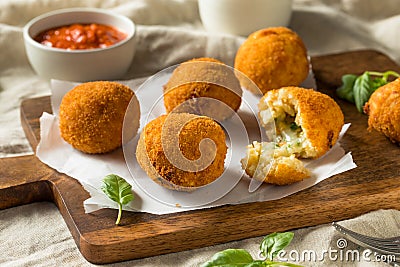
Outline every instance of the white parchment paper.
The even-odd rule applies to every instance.
[[[310,187],[328,178],[356,167],[350,152],[345,152],[338,142],[327,154],[316,160],[308,160],[306,163],[312,174],[309,179],[287,186],[277,186],[264,184],[252,194],[248,190],[250,179],[244,174],[240,166],[240,160],[244,155],[248,140],[243,140],[243,144],[234,144],[242,148],[242,152],[230,153],[226,163],[226,175],[240,175],[238,181],[228,182],[232,189],[219,197],[215,197],[216,184],[210,184],[208,188],[197,190],[193,193],[173,191],[165,188],[155,183],[140,169],[135,161],[134,151],[138,136],[126,145],[133,149],[128,157],[124,156],[124,149],[119,149],[111,153],[100,155],[89,155],[75,150],[60,137],[58,126],[58,107],[63,95],[75,86],[72,82],[52,81],[52,103],[54,114],[44,113],[40,119],[41,139],[36,152],[37,157],[47,165],[78,180],[92,196],[83,203],[86,212],[92,212],[102,208],[117,208],[117,204],[108,199],[100,189],[102,179],[107,175],[113,173],[125,178],[132,186],[135,197],[133,201],[123,208],[127,210],[157,214],[165,214],[203,208],[207,208],[229,204],[236,204],[279,199]],[[143,83],[144,79],[121,81],[129,86],[135,91],[141,106],[141,124],[139,133],[144,126],[144,121],[153,115],[158,116],[148,112],[163,112],[161,108],[152,109],[154,100],[162,96],[162,87],[156,86],[151,90],[140,90],[139,86]],[[250,92],[244,90],[243,97],[245,103],[250,103],[252,96]],[[342,129],[341,136],[344,135],[350,125],[346,124]],[[246,105],[242,104],[240,111],[246,110]]]

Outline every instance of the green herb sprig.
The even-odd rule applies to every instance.
[[[102,182],[103,183],[101,187],[102,191],[113,201],[117,202],[119,209],[118,215],[115,224],[119,225],[122,213],[122,206],[127,204],[134,199],[134,196],[131,189],[132,187],[126,180],[119,176],[114,174],[110,174],[105,177]]]
[[[363,113],[363,108],[365,104],[369,99],[371,95],[375,90],[389,82],[388,80],[389,76],[400,77],[400,74],[394,71],[389,70],[385,72],[365,71],[362,75],[358,76],[353,74],[347,74],[342,76],[342,85],[336,90],[336,94],[341,98],[355,104],[357,109],[361,113]]]
[[[294,234],[291,232],[286,232],[284,233],[273,233],[266,236],[262,241],[260,245],[260,256],[265,257],[265,260],[254,260],[248,251],[241,249],[228,249],[218,252],[212,256],[210,260],[202,264],[201,267],[257,267],[280,266],[300,267],[302,266],[286,262],[282,262],[274,261],[274,259],[278,254],[282,250],[289,245],[293,238]]]

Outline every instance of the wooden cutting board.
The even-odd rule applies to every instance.
[[[108,263],[146,257],[191,249],[252,237],[262,236],[275,231],[282,231],[321,224],[344,219],[352,218],[377,209],[400,209],[400,147],[391,143],[383,136],[376,132],[367,132],[367,116],[358,113],[353,105],[335,98],[334,89],[340,85],[342,75],[348,73],[359,74],[366,70],[382,71],[392,69],[400,72],[400,67],[385,55],[375,51],[355,51],[344,53],[312,57],[312,63],[319,90],[332,96],[338,101],[345,115],[345,121],[352,124],[341,142],[344,149],[351,152],[358,167],[352,170],[332,177],[308,189],[279,200],[266,202],[224,206],[215,208],[165,215],[153,215],[144,213],[124,212],[120,226],[114,226],[116,210],[105,209],[89,214],[84,214],[83,201],[90,196],[76,180],[57,172],[43,164],[34,156],[0,159],[0,208],[2,209],[39,201],[52,201],[57,205],[83,256],[92,263]],[[27,137],[33,148],[39,143],[39,118],[43,111],[51,112],[49,96],[24,100],[21,105],[21,121]]]

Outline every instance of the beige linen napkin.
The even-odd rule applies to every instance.
[[[97,266],[86,261],[79,251],[62,217],[56,207],[50,203],[37,203],[0,211],[0,248],[2,252],[0,259],[0,266]],[[181,266],[186,267],[197,267],[202,263],[210,259],[213,254],[219,251],[230,248],[240,248],[248,250],[254,258],[257,258],[262,237],[257,237],[224,244],[186,251],[107,265],[103,266],[115,266],[156,267],[154,266],[171,267]],[[389,237],[398,235],[400,224],[400,211],[394,210],[378,210],[340,223],[343,225],[360,233],[380,237]],[[342,238],[330,224],[294,230],[294,238],[292,242],[286,249],[288,253],[293,250],[300,252],[307,250],[315,250],[316,255],[322,255],[324,251],[337,249],[337,239]],[[321,266],[335,267],[339,266],[380,267],[387,267],[388,265],[380,262],[366,261],[362,259],[355,261],[344,261],[334,260],[327,257],[322,261],[313,261],[295,262],[304,266]],[[349,240],[347,250],[356,250],[362,253],[364,249],[352,244]]]

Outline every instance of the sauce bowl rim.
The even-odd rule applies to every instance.
[[[114,12],[99,8],[66,8],[62,9],[59,9],[44,13],[30,20],[23,28],[23,37],[29,44],[34,46],[40,49],[46,50],[50,52],[67,53],[77,54],[88,53],[96,53],[102,51],[113,49],[117,47],[125,44],[135,37],[136,33],[136,24],[129,18],[123,15]],[[34,40],[30,33],[30,28],[41,21],[50,17],[53,17],[68,13],[90,13],[109,16],[117,19],[126,23],[131,30],[124,32],[128,35],[124,39],[110,46],[104,48],[82,49],[70,50],[62,48],[58,48],[46,46]],[[53,28],[50,24],[47,29]],[[62,26],[64,25],[54,25],[54,27]],[[108,25],[115,27],[119,30],[115,25]],[[83,23],[78,21],[75,23]],[[95,23],[102,24],[97,22],[92,22]],[[68,23],[70,24],[74,22]]]

